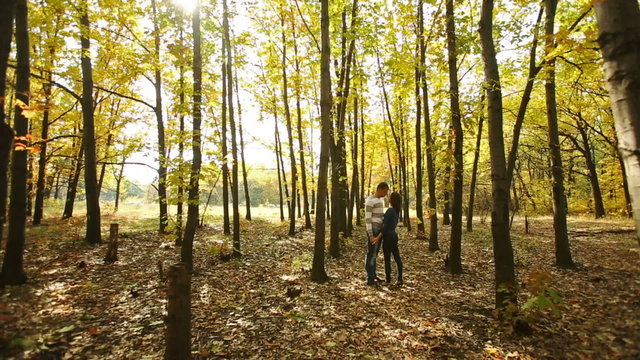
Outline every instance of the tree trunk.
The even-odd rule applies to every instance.
[[[588,135],[587,130],[584,124],[584,119],[577,119],[577,125],[581,139],[582,145],[583,153],[588,171],[594,202],[594,214],[596,219],[604,217],[606,213],[603,200],[601,188],[600,187],[596,165],[593,158],[591,142]]]
[[[191,167],[188,208],[187,219],[181,252],[181,260],[185,265],[188,272],[192,274],[193,268],[193,244],[199,216],[199,177],[202,159],[201,150],[201,125],[202,115],[201,111],[202,95],[202,66],[201,43],[200,20],[200,1],[197,0],[195,6],[192,19],[193,37],[193,112],[192,135],[192,149],[193,155]]]
[[[321,139],[317,194],[315,226],[314,251],[311,274],[312,281],[321,282],[328,280],[325,268],[325,219],[323,214],[325,213],[325,204],[327,197],[327,177],[329,157],[332,100],[331,87],[330,62],[331,54],[329,32],[329,0],[321,0],[321,95]]]
[[[175,246],[182,246],[183,238],[184,199],[185,183],[183,175],[184,153],[184,142],[179,140],[178,148],[179,168],[178,166],[179,176],[179,183],[177,191],[176,220],[176,232]],[[179,68],[179,85],[180,89],[179,100],[180,109],[179,122],[179,133],[181,140],[185,135],[185,84],[184,77],[185,73],[184,66],[181,64]],[[180,17],[179,28],[180,44],[183,44],[183,23]]]
[[[224,13],[223,18],[224,37],[226,42],[227,74],[227,79],[229,122],[231,135],[232,151],[232,158],[233,162],[231,183],[232,197],[233,225],[233,257],[237,258],[241,257],[240,238],[239,196],[238,159],[238,153],[234,112],[233,99],[233,72],[232,51],[229,27],[229,14],[227,6],[227,1],[223,0],[223,9]]]
[[[85,194],[87,210],[86,231],[85,240],[91,244],[97,244],[101,242],[99,191],[97,184],[96,152],[95,137],[92,66],[90,54],[90,26],[87,3],[83,2],[81,12],[81,44],[82,48],[81,63],[83,82],[82,106],[83,126],[83,143],[85,151],[85,164],[84,168]]]
[[[52,90],[50,82],[52,81],[53,73],[49,70],[45,75],[48,81],[43,84],[43,92],[45,97],[41,133],[42,144],[40,146],[38,166],[38,175],[36,187],[36,194],[33,219],[31,224],[36,225],[40,225],[43,217],[45,190],[46,171],[47,161],[47,144],[49,125],[49,120],[51,104]],[[54,47],[51,47],[49,53],[50,59],[47,65],[51,71],[54,67],[54,58],[55,52]]]
[[[296,75],[296,84],[295,88],[296,92],[296,103],[297,125],[298,139],[299,151],[301,179],[303,201],[305,222],[304,229],[312,229],[310,212],[310,208],[308,191],[306,173],[305,154],[303,140],[302,120],[301,105],[300,63],[298,55],[298,50],[295,31],[295,26],[293,26],[293,39]]]
[[[604,60],[604,69],[612,105],[618,139],[618,149],[623,162],[627,179],[638,240],[640,244],[640,90],[637,85],[640,81],[640,9],[636,0],[610,0],[597,2],[594,6],[598,23],[600,30],[598,39]]]
[[[29,119],[24,116],[23,110],[28,109],[30,93],[30,65],[28,23],[28,12],[26,0],[18,0],[15,11],[16,33],[16,56],[17,60],[16,85],[16,100],[22,103],[14,106],[14,126],[16,138],[11,165],[11,183],[9,213],[8,237],[0,277],[0,287],[7,285],[17,285],[25,283],[27,279],[23,264],[25,241],[27,170],[27,162],[29,141],[26,136],[29,128]]]
[[[431,123],[428,96],[428,86],[426,72],[426,46],[424,36],[420,39],[420,63],[423,70],[422,83],[422,100],[425,128],[425,144],[426,166],[428,182],[428,188],[429,196],[427,204],[429,219],[429,252],[439,251],[438,236],[437,202],[436,193],[435,170],[435,164],[433,144],[431,129]],[[420,20],[421,25],[424,29],[424,13]],[[422,0],[421,1],[421,10],[422,8]]]
[[[472,233],[473,229],[473,211],[474,207],[475,195],[477,176],[478,164],[481,146],[482,134],[484,119],[484,108],[485,96],[484,91],[481,97],[480,108],[480,113],[476,141],[476,145],[474,153],[474,158],[470,184],[469,197],[468,209],[467,216],[467,231]]]
[[[124,168],[126,160],[126,156],[123,155],[122,162],[120,166],[118,173],[115,177],[116,183],[116,188],[114,206],[114,213],[117,213],[119,206],[121,195],[121,184],[122,184]]]
[[[554,221],[556,264],[561,267],[572,267],[574,266],[570,250],[567,226],[567,207],[564,184],[564,176],[560,145],[559,137],[557,113],[555,78],[555,59],[551,58],[546,61],[545,91],[548,126],[549,143],[553,182],[553,205]],[[554,32],[554,23],[557,5],[557,0],[545,0],[545,33],[546,37],[545,46],[545,53],[548,57],[555,48],[555,43],[553,38]]]
[[[275,99],[274,102],[274,107],[275,137],[274,141],[276,161],[276,167],[278,179],[279,206],[280,212],[280,221],[284,223],[285,216],[284,218],[283,199],[283,188],[282,181],[283,181],[281,173],[280,164],[279,134],[278,131],[278,120],[277,111],[275,105]]]
[[[164,356],[164,360],[186,360],[191,359],[191,279],[187,265],[183,263],[179,263],[170,267],[167,273],[169,283],[168,288],[167,302],[166,333],[166,344]]]
[[[239,89],[238,80],[236,77],[235,81],[236,95],[236,99],[238,107],[238,122],[240,141],[240,151],[242,166],[242,170],[243,184],[245,199],[246,210],[245,219],[251,222],[251,206],[249,190],[245,157],[244,150],[244,143],[242,123],[242,110],[239,95]]]
[[[118,224],[113,222],[110,226],[110,233],[107,253],[104,259],[104,263],[113,263],[118,261],[117,251],[118,249]]]
[[[69,176],[69,180],[67,186],[67,193],[65,199],[65,204],[63,212],[62,219],[71,218],[73,215],[75,200],[80,175],[83,167],[84,149],[84,138],[83,136],[80,143],[80,147],[76,161],[76,166],[74,172]]]
[[[457,73],[457,52],[455,38],[455,26],[453,0],[447,0],[446,3],[448,60],[450,87],[450,96],[452,120],[452,126],[454,141],[454,171],[453,182],[454,183],[453,192],[451,234],[451,238],[449,254],[448,269],[451,273],[456,274],[462,273],[461,255],[462,231],[462,221],[463,155],[463,136],[460,111],[459,96]]]
[[[13,35],[16,4],[16,0],[5,0],[0,9],[0,243],[3,236],[3,228],[6,221],[7,207],[8,177],[7,179],[9,162],[14,134],[10,126],[6,123],[5,104],[6,80],[8,61],[11,50],[11,43]]]
[[[416,112],[415,137],[416,149],[416,211],[418,220],[417,229],[417,237],[423,238],[425,233],[423,203],[423,171],[422,160],[423,156],[422,151],[422,127],[421,123],[422,111],[422,99],[420,93],[421,84],[425,75],[422,66],[422,60],[415,66],[415,90]],[[423,0],[418,0],[418,10],[417,8],[418,18],[417,47],[418,56],[421,56],[420,46],[423,40],[424,35],[423,12]]]
[[[510,305],[517,305],[517,293],[513,252],[510,236],[509,225],[509,189],[507,169],[504,152],[502,95],[497,61],[492,32],[493,26],[493,0],[483,0],[481,10],[479,29],[484,66],[488,108],[488,124],[491,162],[492,194],[492,221],[491,226],[493,242],[495,274],[495,304],[497,309],[503,309]]]
[[[221,101],[222,105],[222,127],[221,131],[222,137],[222,142],[221,146],[222,150],[222,166],[223,188],[223,233],[227,235],[231,234],[231,229],[229,213],[229,178],[228,161],[227,138],[227,90],[226,51],[226,41],[223,35],[222,53],[223,60],[222,71],[222,97]]]
[[[154,60],[154,75],[155,101],[154,112],[156,117],[158,137],[158,192],[159,214],[159,232],[165,234],[168,223],[167,188],[167,158],[165,140],[165,132],[162,107],[162,81],[161,68],[162,66],[160,54],[160,36],[159,21],[157,15],[156,4],[156,0],[152,0],[153,17],[154,25],[154,41],[155,45]]]
[[[297,171],[294,146],[292,126],[288,95],[287,59],[287,48],[284,21],[284,11],[281,15],[282,54],[282,66],[283,88],[283,92],[282,94],[285,113],[286,127],[288,136],[291,178],[291,193],[289,215],[289,236],[295,235],[296,216],[295,212],[296,208],[297,182]]]

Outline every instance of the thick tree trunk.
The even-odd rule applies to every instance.
[[[610,0],[598,2],[594,6],[598,23],[600,29],[598,41],[600,45],[604,60],[604,69],[612,105],[618,139],[618,149],[623,162],[629,187],[633,215],[636,226],[637,236],[640,244],[640,89],[638,85],[640,81],[640,10],[637,0]]]
[[[492,32],[493,26],[493,0],[483,0],[479,28],[486,84],[488,111],[488,124],[491,162],[492,194],[492,221],[491,226],[493,242],[495,271],[495,308],[503,309],[512,304],[517,304],[517,293],[514,260],[509,228],[509,189],[507,169],[504,152],[502,95],[499,72]]]
[[[26,136],[29,128],[29,119],[24,116],[23,109],[28,109],[30,94],[30,66],[27,0],[18,0],[16,7],[16,56],[17,60],[16,89],[16,100],[22,103],[14,106],[14,126],[16,138],[11,165],[11,183],[9,213],[8,237],[0,277],[0,288],[4,285],[17,285],[25,283],[27,279],[23,264],[25,241],[25,234],[27,187],[27,162],[29,141]]]
[[[186,360],[191,359],[191,279],[187,265],[183,263],[179,263],[170,267],[167,274],[169,285],[168,284],[167,307],[165,349],[164,360]]]
[[[462,220],[463,164],[463,136],[460,111],[458,81],[457,76],[457,53],[455,37],[455,25],[453,0],[447,0],[446,3],[448,60],[450,87],[450,97],[452,121],[452,125],[454,140],[454,163],[453,190],[451,238],[449,254],[448,269],[451,273],[456,274],[462,273],[461,255],[462,233]]]
[[[201,42],[200,19],[200,1],[197,0],[194,10],[192,19],[193,37],[193,112],[192,135],[192,151],[193,155],[191,167],[187,220],[185,228],[185,233],[181,250],[181,260],[185,265],[190,274],[193,270],[193,244],[199,216],[199,176],[202,162],[201,147],[201,125],[202,115],[201,111],[202,95],[202,65]]]
[[[553,178],[553,186],[552,184],[556,262],[556,265],[563,267],[574,267],[569,244],[567,224],[567,206],[565,194],[564,179],[564,175],[559,137],[556,97],[555,74],[555,59],[552,58],[547,60],[545,68],[546,73],[545,80],[545,91],[547,115],[552,178]],[[557,5],[557,0],[545,0],[545,33],[546,37],[545,46],[545,52],[548,56],[555,49],[555,43],[553,38],[554,32],[554,23]]]
[[[316,282],[325,282],[328,278],[325,269],[325,221],[324,217],[325,209],[325,204],[327,197],[327,178],[329,157],[332,99],[331,89],[330,58],[331,54],[329,32],[329,0],[321,0],[321,75],[321,135],[320,158],[318,180],[315,225],[314,251],[311,274],[311,279]]]
[[[81,63],[83,82],[82,106],[83,124],[83,143],[85,151],[85,165],[84,169],[85,193],[87,211],[86,230],[85,241],[91,244],[96,244],[101,243],[101,235],[99,193],[97,181],[97,171],[94,114],[93,87],[92,66],[90,55],[90,24],[88,14],[88,8],[85,1],[82,6],[81,23],[81,44],[82,48]]]

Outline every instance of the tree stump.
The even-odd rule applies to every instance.
[[[117,252],[118,246],[118,225],[119,224],[115,223],[110,225],[110,232],[108,248],[107,254],[104,259],[104,263],[113,263],[118,260]]]
[[[165,320],[166,326],[166,347],[164,357],[165,360],[178,360],[191,359],[191,329],[190,325],[191,315],[191,278],[184,263],[179,263],[169,267],[167,274],[169,283],[168,288],[168,314]]]

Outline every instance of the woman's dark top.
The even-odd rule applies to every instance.
[[[381,231],[383,235],[383,239],[396,239],[397,235],[396,231],[396,227],[398,223],[399,217],[399,212],[395,208],[391,207],[387,209],[384,215],[383,221],[383,225]]]

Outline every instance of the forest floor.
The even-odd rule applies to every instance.
[[[515,221],[512,233],[521,305],[532,299],[538,287],[547,293],[519,316],[531,325],[520,332],[494,319],[494,265],[489,225],[477,223],[473,232],[463,233],[463,275],[451,275],[445,270],[442,258],[448,248],[449,226],[441,226],[440,245],[444,252],[429,253],[426,242],[400,228],[400,248],[405,270],[405,285],[366,286],[363,267],[365,248],[362,228],[357,228],[354,239],[346,239],[340,259],[327,259],[326,268],[331,280],[323,285],[309,281],[314,233],[305,230],[290,238],[286,234],[289,226],[264,220],[242,221],[242,259],[223,262],[220,257],[230,239],[221,235],[221,228],[209,225],[200,229],[194,249],[195,273],[192,280],[192,347],[194,359],[288,359],[640,359],[640,252],[631,221],[624,219],[593,220],[575,217],[569,220],[571,246],[577,269],[570,270],[555,268],[552,218],[533,218],[527,235],[521,222]],[[179,260],[179,249],[172,247],[172,241],[152,231],[155,219],[119,219],[106,217],[102,223],[120,222],[119,262],[104,265],[106,245],[90,246],[80,241],[82,219],[50,220],[38,228],[29,227],[25,263],[29,284],[5,288],[0,294],[0,359],[161,359],[164,351],[164,316],[166,312],[166,282],[160,278],[159,262],[165,269]],[[555,290],[563,300],[554,307],[548,307],[556,297],[551,295]],[[384,274],[381,253],[378,262],[379,276]]]

